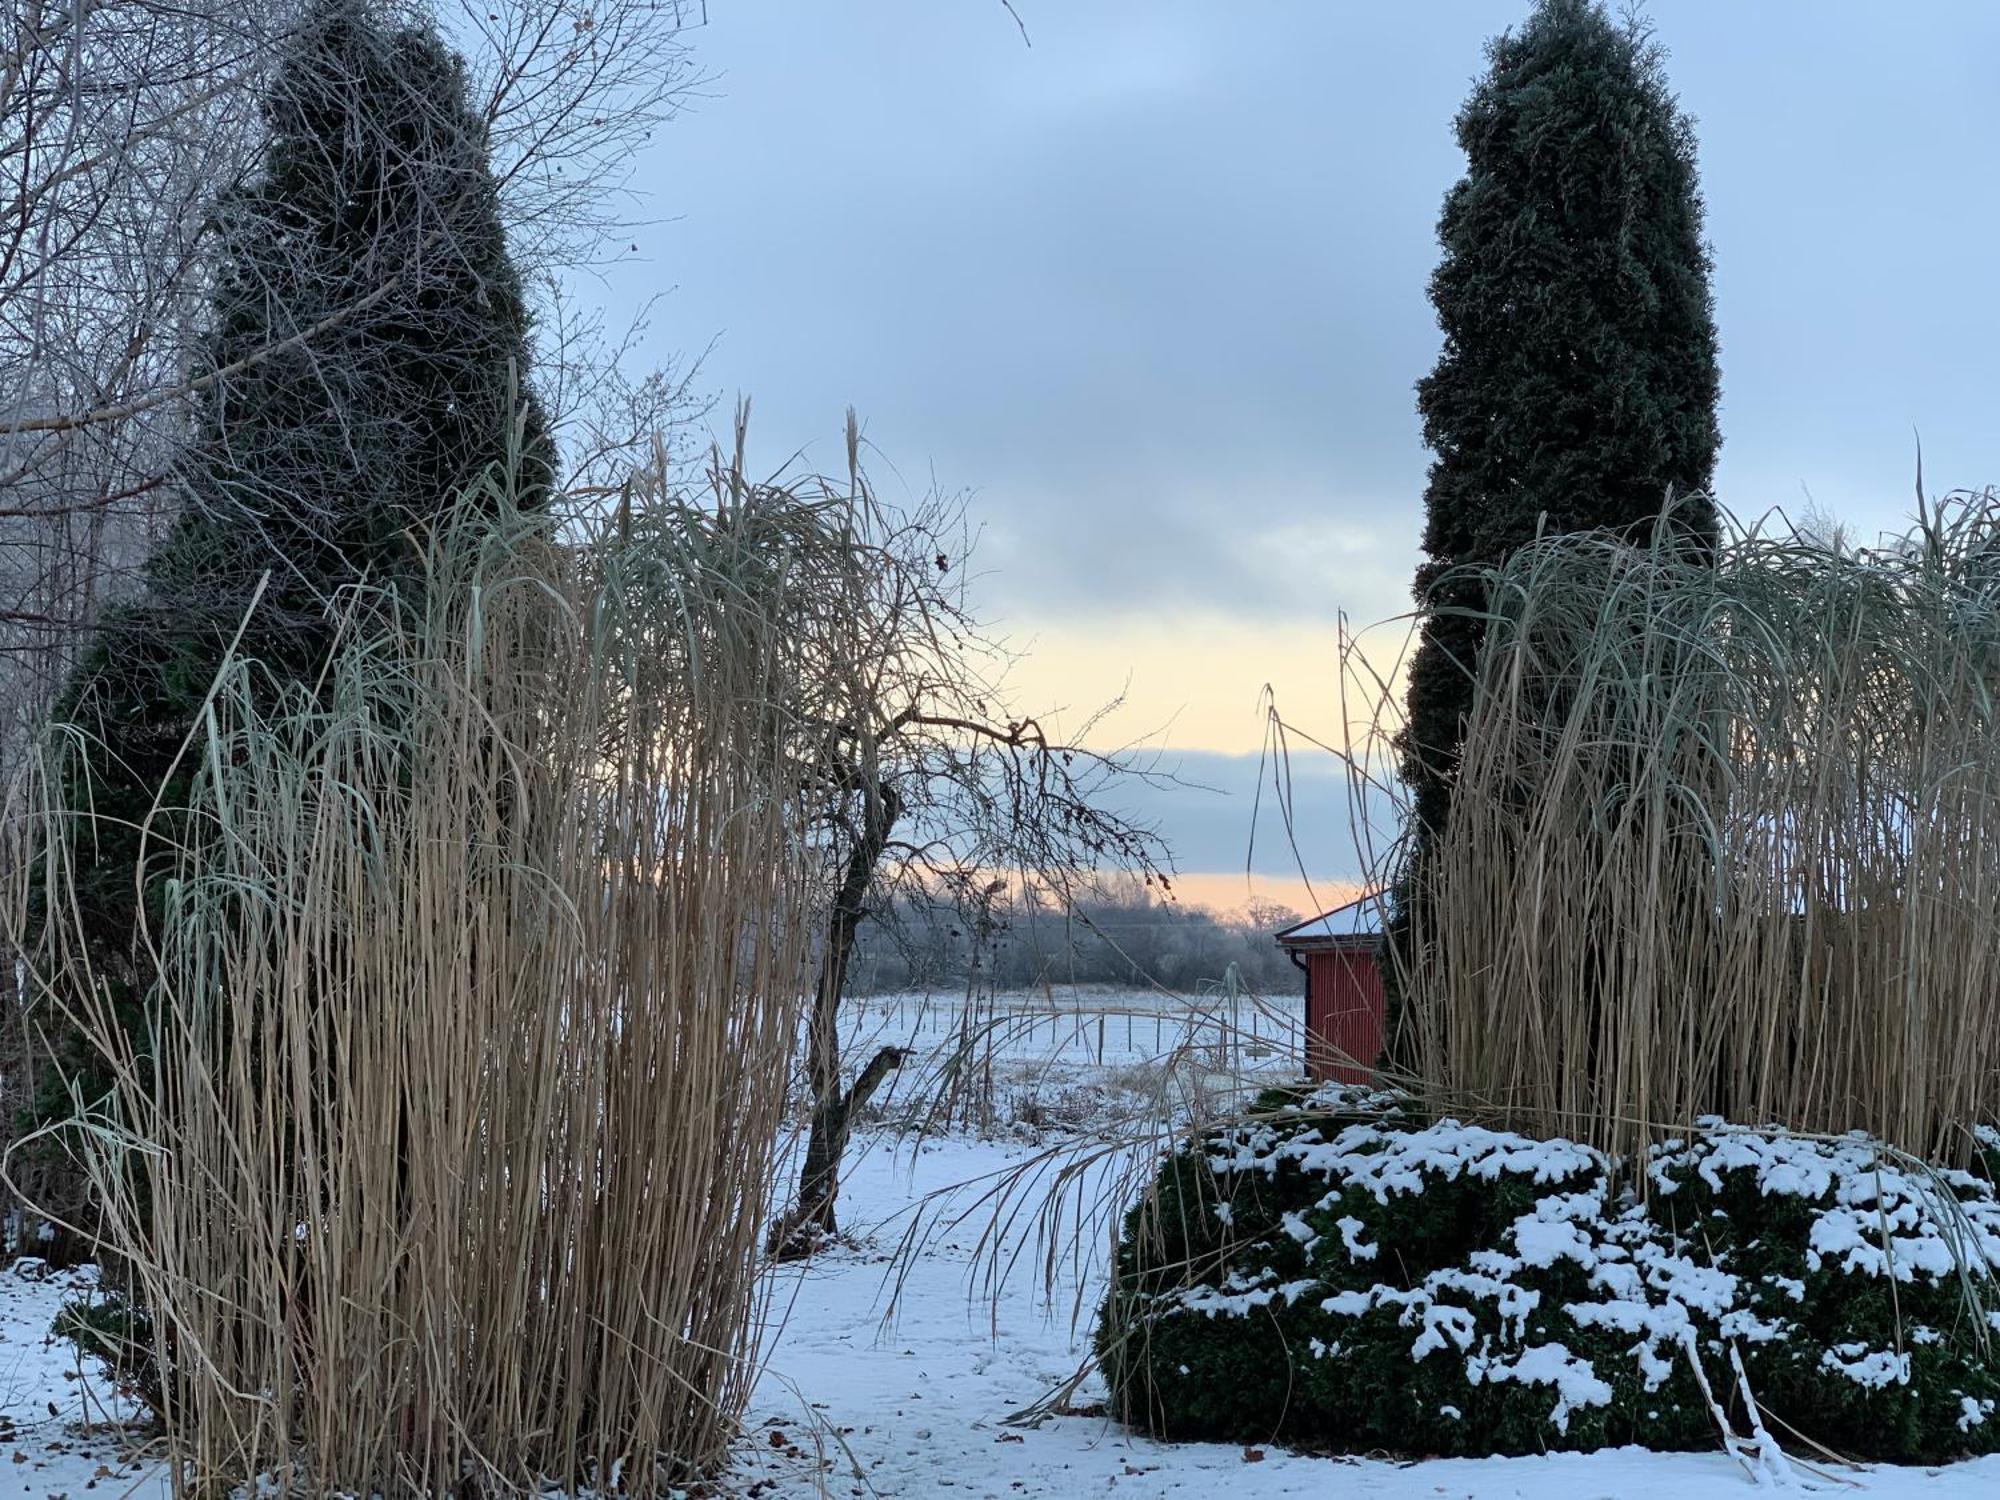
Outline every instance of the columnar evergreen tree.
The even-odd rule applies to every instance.
[[[1455,120],[1468,171],[1447,195],[1438,230],[1444,254],[1429,287],[1445,341],[1437,366],[1418,386],[1425,439],[1434,455],[1426,491],[1425,560],[1415,581],[1423,628],[1411,668],[1401,748],[1421,840],[1443,826],[1471,688],[1470,669],[1482,640],[1480,587],[1456,569],[1497,563],[1538,532],[1653,526],[1669,494],[1678,498],[1672,516],[1696,547],[1713,543],[1718,519],[1707,495],[1719,441],[1717,351],[1693,129],[1667,85],[1661,51],[1637,23],[1615,23],[1595,0],[1540,0],[1526,25],[1490,44],[1490,66]]]
[[[424,532],[491,466],[509,464],[522,505],[542,504],[553,470],[540,408],[526,391],[531,322],[504,234],[483,124],[470,102],[462,62],[430,28],[405,24],[375,0],[319,0],[301,27],[264,108],[270,140],[260,175],[217,207],[219,261],[202,379],[207,408],[181,471],[183,513],[147,567],[143,595],[109,615],[57,710],[90,747],[76,762],[68,796],[80,819],[77,892],[97,969],[137,1030],[148,974],[136,918],[159,900],[159,871],[139,872],[139,827],[158,799],[168,840],[189,773],[173,763],[235,635],[265,693],[314,682],[334,643],[341,591],[362,582],[407,600],[418,585]],[[66,1115],[71,1084],[97,1091],[75,1056],[42,1112]]]

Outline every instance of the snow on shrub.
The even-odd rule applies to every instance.
[[[1750,1430],[1745,1384],[1766,1422],[1857,1457],[1926,1462],[2000,1448],[2000,1301],[2000,1204],[1987,1180],[1909,1163],[1861,1136],[1818,1142],[1703,1123],[1702,1133],[1651,1150],[1643,1203],[1605,1157],[1581,1145],[1419,1118],[1395,1095],[1339,1088],[1265,1098],[1252,1118],[1193,1143],[1164,1162],[1152,1195],[1129,1214],[1097,1340],[1116,1411],[1160,1436],[1255,1441],[1283,1438],[1335,1450],[1462,1454],[1521,1453],[1635,1443],[1659,1449],[1711,1448],[1720,1440],[1717,1406],[1738,1431]]]

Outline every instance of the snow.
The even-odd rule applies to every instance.
[[[1698,1176],[1718,1190],[1727,1174],[1747,1169],[1762,1194],[1787,1194],[1829,1204],[1819,1210],[1809,1233],[1807,1269],[1815,1271],[1830,1263],[1851,1274],[1886,1275],[1903,1282],[1967,1274],[1984,1278],[2000,1267],[2000,1204],[1974,1193],[1975,1180],[1963,1172],[1932,1170],[1889,1152],[1862,1135],[1830,1141],[1751,1132],[1702,1121],[1712,1132],[1697,1145],[1675,1141],[1657,1150],[1649,1166],[1655,1186],[1673,1192],[1673,1173],[1693,1158]]]
[[[1225,1316],[1244,1316],[1254,1309],[1282,1300],[1289,1305],[1320,1284],[1313,1280],[1295,1281],[1281,1284],[1269,1283],[1270,1274],[1267,1269],[1254,1280],[1246,1280],[1232,1273],[1222,1289],[1206,1286],[1192,1287],[1181,1301],[1181,1310],[1210,1317]]]
[[[883,1128],[857,1135],[840,1206],[852,1243],[772,1273],[766,1368],[755,1389],[736,1466],[711,1492],[721,1500],[837,1500],[1102,1496],[1261,1500],[1325,1494],[1369,1500],[1691,1500],[1753,1495],[1759,1486],[1729,1454],[1659,1454],[1637,1449],[1516,1459],[1397,1461],[1298,1454],[1273,1445],[1159,1444],[1105,1418],[1102,1381],[1084,1373],[1116,1212],[1078,1212],[1137,1162],[1092,1142],[1092,1111],[1117,1110],[1120,1070],[1143,1065],[1156,1025],[1169,1034],[1194,1029],[1154,997],[1095,998],[1068,1017],[1026,1021],[995,1063],[1025,1088],[1075,1090],[1079,1113],[1045,1129],[1003,1101],[987,1138],[958,1133],[918,1142]],[[60,1303],[89,1287],[87,1273],[40,1276],[0,1269],[0,1500],[168,1499],[158,1457],[134,1459],[101,1371],[46,1335]],[[1616,1241],[1596,1245],[1591,1277],[1613,1300],[1574,1307],[1632,1337],[1640,1365],[1671,1360],[1690,1306],[1729,1306],[1738,1290],[1688,1260],[1634,1260]],[[1546,1185],[1597,1172],[1602,1161],[1578,1147],[1525,1149],[1517,1139],[1459,1127],[1448,1133],[1410,1132],[1414,1158],[1379,1163],[1370,1184],[1380,1197],[1412,1189],[1418,1172],[1518,1173]],[[1396,1299],[1413,1342],[1463,1348],[1465,1298],[1490,1298],[1511,1323],[1532,1310],[1501,1264],[1441,1274]],[[2000,1494],[2000,1456],[1943,1468],[1798,1470],[1804,1490],[1904,1500],[1964,1500]],[[1546,1344],[1489,1360],[1483,1378],[1551,1384],[1568,1413],[1599,1402],[1602,1382],[1560,1345]],[[1596,1201],[1589,1193],[1552,1193],[1515,1230],[1516,1260],[1585,1256],[1575,1224]],[[889,1042],[932,1037],[924,1019],[890,999],[865,1018]],[[1773,1191],[1811,1187],[1818,1163],[1780,1151],[1766,1163]],[[1316,1284],[1269,1279],[1215,1290],[1221,1300],[1294,1298]],[[1841,1208],[1873,1212],[1876,1191],[1859,1171],[1829,1170]],[[1228,1161],[1274,1171],[1273,1142],[1244,1138]],[[1060,1414],[1011,1424],[1008,1419],[1063,1389]],[[1994,1418],[1990,1403],[1966,1400],[1960,1420],[1967,1430]],[[1346,1158],[1338,1138],[1300,1144],[1322,1162]],[[1368,1258],[1384,1248],[1336,1225],[1350,1254]],[[1854,1347],[1845,1363],[1873,1375],[1879,1352]],[[1360,1291],[1337,1311],[1358,1314],[1380,1303]],[[1317,1342],[1302,1355],[1337,1361],[1340,1345]],[[1878,1191],[1889,1214],[1906,1200],[1893,1183]],[[1679,1300],[1649,1303],[1642,1279]],[[1064,1225],[1052,1241],[1039,1233],[1047,1213]],[[1012,1195],[994,1196],[1009,1172],[1023,1173]],[[1295,1239],[1313,1234],[1303,1219],[1284,1228]],[[1064,1140],[1096,1158],[1068,1158]],[[1914,1232],[1898,1228],[1897,1253]]]
[[[1361,1237],[1365,1226],[1359,1219],[1344,1215],[1335,1225],[1341,1236],[1344,1249],[1351,1259],[1359,1261],[1376,1259],[1379,1249],[1378,1245],[1364,1242]],[[1284,1227],[1291,1237],[1309,1246],[1312,1242],[1310,1231],[1296,1214],[1288,1212],[1284,1219]]]
[[[857,1165],[844,1192],[848,1224],[865,1242],[782,1273],[780,1295],[789,1310],[755,1397],[739,1485],[769,1481],[763,1500],[812,1500],[823,1492],[837,1499],[961,1496],[971,1500],[1080,1496],[1269,1499],[1326,1494],[1353,1500],[1685,1500],[1756,1495],[1759,1487],[1727,1454],[1660,1454],[1638,1449],[1511,1459],[1396,1461],[1295,1454],[1275,1446],[1156,1443],[1090,1411],[1104,1396],[1102,1384],[1088,1377],[1068,1398],[1074,1414],[1016,1427],[1004,1421],[1071,1377],[1088,1352],[1090,1324],[1102,1286],[1103,1250],[1064,1265],[1052,1302],[1044,1293],[1035,1241],[1024,1234],[1015,1273],[991,1299],[976,1241],[990,1220],[982,1212],[934,1236],[900,1283],[892,1258],[914,1203],[939,1192],[963,1212],[986,1186],[949,1194],[955,1184],[978,1181],[1033,1157],[1026,1145],[953,1139],[901,1150],[878,1138]],[[2000,1456],[1942,1468],[1841,1467],[1818,1479],[1800,1465],[1803,1491],[1898,1500],[1972,1500],[2000,1493]],[[1547,1344],[1488,1370],[1487,1378],[1547,1381],[1579,1408],[1597,1397],[1593,1376]],[[805,1457],[792,1460],[762,1434],[780,1430]],[[1306,1352],[1337,1359],[1337,1346]]]
[[[1518,1459],[1437,1460],[1413,1464],[1295,1454],[1276,1447],[1154,1443],[1092,1413],[1054,1417],[1034,1426],[1005,1421],[1072,1377],[1085,1355],[1104,1265],[1101,1239],[1077,1260],[1060,1258],[1053,1301],[1044,1293],[1027,1203],[1008,1247],[1024,1254],[993,1299],[978,1241],[991,1220],[978,1203],[1000,1173],[1037,1159],[1028,1144],[951,1138],[913,1148],[881,1135],[861,1143],[842,1202],[857,1245],[775,1273],[770,1365],[756,1389],[738,1466],[718,1491],[732,1500],[834,1500],[1102,1496],[1191,1500],[1220,1493],[1242,1500],[1329,1494],[1356,1500],[1680,1500],[1754,1495],[1747,1473],[1725,1454],[1658,1454],[1636,1449]],[[116,1433],[101,1426],[108,1391],[66,1348],[45,1339],[58,1304],[78,1290],[76,1277],[41,1282],[0,1271],[0,1496],[167,1500],[158,1462],[126,1463]],[[1803,1481],[1809,1490],[1889,1500],[1968,1500],[2000,1493],[2000,1457],[1939,1469],[1866,1468]],[[1490,1370],[1486,1378],[1571,1381],[1565,1398],[1581,1406],[1594,1394],[1550,1345]],[[927,1235],[925,1252],[900,1269],[895,1254],[917,1205],[936,1193],[947,1217]],[[1069,1407],[1088,1413],[1104,1390],[1088,1378],[1069,1396]]]
[[[1474,1317],[1470,1310],[1458,1306],[1432,1304],[1421,1308],[1424,1332],[1411,1346],[1412,1360],[1420,1360],[1433,1351],[1444,1349],[1448,1338],[1452,1346],[1463,1351],[1472,1343],[1476,1330]]]
[[[71,1345],[50,1339],[49,1330],[62,1303],[89,1293],[96,1281],[90,1269],[51,1273],[38,1259],[26,1258],[0,1270],[0,1495],[38,1500],[59,1495],[81,1500],[85,1491],[136,1500],[167,1500],[168,1486],[157,1462],[131,1459],[132,1439],[123,1425],[133,1414],[111,1390],[93,1361],[79,1360]]]
[[[1390,1134],[1365,1121],[1343,1126],[1330,1142],[1313,1129],[1286,1136],[1261,1123],[1229,1131],[1222,1150],[1210,1149],[1207,1162],[1216,1173],[1257,1171],[1274,1175],[1282,1163],[1294,1163],[1304,1172],[1364,1189],[1382,1203],[1399,1194],[1421,1194],[1427,1172],[1449,1181],[1462,1175],[1490,1181],[1505,1175],[1522,1176],[1537,1184],[1558,1183],[1601,1171],[1606,1163],[1598,1153],[1570,1141],[1535,1141],[1446,1119],[1420,1130]]]
[[[1890,1350],[1871,1350],[1860,1344],[1843,1344],[1825,1352],[1820,1360],[1823,1367],[1841,1374],[1867,1388],[1882,1388],[1893,1384],[1906,1386],[1911,1378],[1910,1355]]]
[[[993,1064],[1047,1092],[1074,1085],[1117,1086],[1123,1069],[1151,1070],[1171,1054],[1182,1052],[1248,1072],[1291,1077],[1303,1041],[1304,1015],[1302,995],[1263,997],[1217,993],[1189,997],[1092,986],[1065,986],[1033,991],[1003,991],[975,998],[969,1019],[964,995],[908,991],[864,997],[843,1007],[842,1028],[843,1053],[855,1059],[884,1044],[911,1048],[928,1063],[942,1060],[962,1045],[975,1065]],[[905,1068],[906,1077],[921,1077],[925,1068]]]
[[[1563,1194],[1538,1201],[1533,1217],[1525,1217],[1516,1222],[1513,1232],[1520,1261],[1529,1266],[1548,1267],[1565,1258],[1588,1270],[1595,1268],[1599,1254],[1591,1238],[1576,1226],[1575,1219],[1595,1219],[1602,1212],[1602,1202],[1595,1194]]]
[[[1578,1359],[1562,1344],[1546,1344],[1529,1347],[1511,1360],[1489,1360],[1475,1356],[1471,1363],[1473,1381],[1511,1381],[1554,1386],[1559,1395],[1551,1419],[1559,1431],[1567,1431],[1569,1414],[1578,1407],[1608,1405],[1613,1398],[1610,1386],[1595,1375],[1588,1363]]]
[[[1275,934],[1275,940],[1286,946],[1305,946],[1341,938],[1379,937],[1382,931],[1381,914],[1383,899],[1380,895],[1367,895]]]
[[[1331,1084],[1314,1093],[1308,1114],[1287,1111],[1209,1133],[1198,1148],[1225,1195],[1234,1180],[1291,1169],[1325,1186],[1316,1208],[1328,1211],[1362,1191],[1384,1204],[1441,1180],[1510,1176],[1549,1188],[1505,1232],[1499,1248],[1473,1250],[1461,1267],[1433,1271],[1419,1285],[1332,1289],[1316,1305],[1336,1317],[1359,1318],[1379,1308],[1399,1308],[1398,1326],[1416,1329],[1408,1352],[1413,1363],[1455,1350],[1471,1383],[1504,1379],[1556,1388],[1549,1424],[1561,1435],[1574,1410],[1610,1401],[1610,1384],[1586,1361],[1555,1345],[1510,1351],[1478,1338],[1470,1301],[1490,1302],[1516,1345],[1541,1293],[1517,1284],[1522,1272],[1573,1262],[1600,1296],[1563,1304],[1574,1322],[1631,1337],[1625,1351],[1647,1390],[1657,1390],[1673,1371],[1677,1353],[1785,1342],[1794,1326],[1750,1296],[1750,1285],[1688,1240],[1662,1230],[1630,1194],[1613,1194],[1608,1160],[1574,1142],[1537,1140],[1445,1119],[1415,1130],[1395,1121],[1393,1096]],[[1927,1167],[1860,1135],[1828,1140],[1746,1131],[1705,1120],[1697,1139],[1669,1141],[1650,1154],[1646,1169],[1663,1199],[1693,1180],[1716,1190],[1747,1180],[1761,1195],[1796,1197],[1811,1205],[1803,1268],[1938,1285],[2000,1277],[2000,1204],[1983,1180]],[[1245,1316],[1276,1301],[1271,1272],[1238,1269],[1218,1288],[1199,1282],[1154,1294],[1155,1315]],[[1909,1355],[1852,1343],[1825,1354],[1820,1367],[1870,1390],[1911,1382]],[[1362,1239],[1362,1221],[1345,1215],[1335,1223],[1350,1263],[1374,1259],[1381,1246]],[[1801,1278],[1766,1275],[1764,1283],[1796,1305],[1806,1289]],[[1305,1283],[1284,1288],[1287,1302],[1304,1294]],[[1912,1342],[1941,1336],[1917,1327]]]

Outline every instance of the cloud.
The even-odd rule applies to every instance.
[[[602,292],[616,306],[676,287],[653,324],[659,356],[716,343],[703,378],[721,396],[755,396],[754,451],[839,468],[842,409],[860,411],[884,488],[971,490],[982,609],[1024,654],[1010,682],[1020,708],[1067,707],[1070,724],[1123,691],[1129,703],[1092,737],[1102,748],[1149,737],[1175,751],[1190,788],[1136,794],[1135,811],[1158,820],[1205,900],[1240,889],[1246,859],[1267,884],[1298,876],[1281,824],[1251,817],[1266,684],[1289,720],[1335,744],[1346,740],[1336,616],[1362,626],[1407,610],[1427,465],[1412,390],[1439,347],[1426,293],[1441,197],[1463,168],[1449,128],[1491,33],[1526,10],[1471,0],[1363,8],[1294,0],[1237,8],[1194,0],[1018,0],[1032,48],[997,3],[887,0],[856,7],[743,1],[715,8],[696,45],[717,84],[635,167],[634,185],[663,222],[635,232],[645,256],[609,270]],[[1990,348],[2000,330],[1988,248],[2000,232],[1982,75],[2000,42],[2000,9],[1967,0],[1897,14],[1797,0],[1689,0],[1656,17],[1675,85],[1698,120],[1724,360],[1722,499],[1745,515],[1812,497],[1864,536],[1895,525],[1910,507],[1918,433],[1932,489],[2000,480]],[[1299,759],[1298,846],[1315,884],[1338,888],[1361,871],[1338,766]],[[1370,638],[1365,658],[1388,678],[1403,641],[1395,628]]]
[[[1157,768],[1176,777],[1178,785],[1147,787],[1132,783],[1114,799],[1122,812],[1157,825],[1169,842],[1180,870],[1204,873],[1215,890],[1226,893],[1233,881],[1240,894],[1247,875],[1283,884],[1289,892],[1304,880],[1333,893],[1353,889],[1379,862],[1396,830],[1395,811],[1384,798],[1373,793],[1358,803],[1344,769],[1331,755],[1296,753],[1284,768],[1260,756],[1191,752],[1159,758]]]
[[[1370,70],[1350,49],[1356,26],[1318,7],[1291,7],[1274,31],[1212,7],[1139,4],[1027,8],[1034,48],[1022,48],[997,6],[884,5],[863,10],[728,8],[698,38],[705,63],[722,73],[713,97],[672,127],[642,181],[677,217],[642,239],[663,269],[613,273],[631,294],[677,283],[658,328],[694,346],[721,332],[706,377],[725,394],[755,394],[755,437],[779,453],[812,442],[821,463],[836,463],[840,409],[853,402],[881,449],[914,480],[975,489],[1000,602],[1109,612],[1201,600],[1265,616],[1397,607],[1414,557],[1413,517],[1424,469],[1410,385],[1433,356],[1437,336],[1422,294],[1437,198],[1454,165],[1446,126],[1463,68],[1427,86],[1435,99],[1392,104],[1409,129],[1385,129],[1364,148],[1312,101]],[[1343,544],[1295,544],[1321,525]]]
[[[1003,686],[1014,711],[1033,713],[1065,735],[1081,735],[1093,748],[1112,749],[1138,744],[1178,751],[1204,750],[1256,754],[1269,740],[1272,708],[1296,731],[1358,753],[1379,713],[1389,731],[1400,700],[1400,664],[1409,639],[1407,622],[1395,622],[1355,637],[1355,655],[1343,663],[1340,631],[1333,620],[1246,617],[1214,605],[1090,617],[1008,618],[999,623],[1017,658]],[[1085,734],[1084,724],[1114,700],[1123,700]]]
[[[1133,683],[1132,733],[1173,719],[1173,743],[1236,751],[1255,748],[1261,685],[1318,728],[1338,717],[1335,614],[1361,625],[1407,609],[1427,466],[1412,390],[1439,347],[1426,294],[1439,201],[1463,168],[1449,128],[1491,33],[1526,10],[1469,0],[1365,8],[1286,0],[1244,9],[1191,0],[1017,0],[1034,43],[1026,47],[1000,4],[894,0],[847,8],[744,1],[716,8],[696,43],[717,84],[635,167],[634,185],[664,222],[635,232],[647,258],[609,271],[604,295],[625,304],[676,286],[653,326],[661,356],[717,342],[704,378],[720,394],[755,396],[754,451],[839,468],[842,409],[853,403],[876,444],[883,487],[968,489],[983,529],[981,607],[1033,652],[1019,675],[1029,697],[1085,707]],[[2000,327],[1987,261],[2000,224],[1980,71],[2000,46],[2000,8],[1939,2],[1883,23],[1870,8],[1690,0],[1657,17],[1675,85],[1698,120],[1724,361],[1722,500],[1746,515],[1811,495],[1863,536],[1897,524],[1910,507],[1918,433],[1932,489],[2000,479],[1990,348]]]

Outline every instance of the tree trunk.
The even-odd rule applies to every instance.
[[[835,1212],[840,1167],[855,1112],[863,1107],[889,1072],[900,1066],[908,1054],[903,1048],[886,1047],[877,1052],[846,1093],[837,1091],[814,1110],[797,1202],[772,1230],[769,1250],[781,1260],[804,1258],[837,1232]]]
[[[840,1086],[839,1006],[853,949],[875,871],[902,810],[902,799],[893,787],[882,787],[866,796],[861,829],[848,856],[834,903],[809,1027],[807,1064],[814,1104],[796,1202],[773,1228],[769,1248],[783,1259],[809,1254],[822,1239],[837,1233],[836,1206],[841,1162],[854,1113],[866,1103],[888,1072],[901,1065],[906,1055],[901,1048],[882,1048],[844,1094]]]

